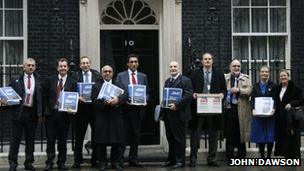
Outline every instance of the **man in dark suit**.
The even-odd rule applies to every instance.
[[[94,135],[94,140],[96,147],[96,152],[99,163],[99,170],[104,171],[106,167],[107,163],[107,145],[111,145],[111,158],[112,168],[116,170],[122,170],[120,163],[122,152],[121,148],[123,143],[125,143],[125,137],[123,129],[124,127],[124,123],[123,114],[121,106],[127,99],[127,93],[125,89],[124,93],[118,96],[114,96],[106,100],[104,99],[98,99],[98,96],[103,84],[107,82],[123,89],[123,85],[119,82],[112,79],[113,75],[113,70],[111,66],[105,65],[102,69],[102,74],[103,80],[98,81],[93,87],[92,92],[92,98],[95,110],[95,130],[99,132]]]
[[[75,128],[76,139],[75,143],[74,156],[74,161],[73,168],[80,168],[80,165],[83,159],[82,155],[84,136],[85,136],[88,125],[90,124],[91,130],[91,137],[93,137],[94,131],[94,120],[95,120],[93,108],[93,104],[90,102],[86,102],[84,98],[80,96],[79,101],[80,99],[80,102],[78,108],[78,112],[76,113]],[[84,56],[80,58],[80,69],[77,73],[76,78],[77,82],[90,83],[94,83],[100,80],[101,78],[99,72],[90,68],[91,64],[91,60],[88,56]],[[91,141],[93,151],[92,152],[91,160],[91,164],[93,167],[97,167],[95,150],[93,141]]]
[[[69,128],[71,114],[67,112],[58,112],[58,104],[59,104],[58,100],[61,91],[75,91],[75,87],[76,83],[68,74],[69,67],[68,66],[68,62],[66,58],[60,58],[57,62],[57,67],[58,75],[50,76],[46,81],[44,86],[45,112],[47,143],[47,147],[46,151],[47,153],[47,157],[46,166],[44,170],[47,171],[51,170],[53,167],[53,161],[55,157],[55,144],[57,139],[58,158],[57,160],[58,170],[65,170],[69,169],[65,166],[67,149],[66,144],[67,137]]]
[[[145,114],[145,107],[144,105],[140,106],[136,105],[132,105],[128,101],[124,107],[126,130],[127,143],[130,145],[129,158],[129,166],[138,167],[143,167],[138,162],[138,145],[140,141],[141,125],[141,123]],[[149,97],[149,89],[148,82],[146,74],[137,71],[137,69],[139,65],[139,59],[138,55],[134,54],[130,54],[129,56],[128,54],[128,63],[127,61],[128,70],[120,73],[118,73],[117,78],[116,80],[122,83],[124,87],[128,90],[128,85],[131,84],[137,84],[144,85],[146,86],[146,90],[147,100]],[[125,145],[122,150],[125,151]]]
[[[186,132],[186,124],[191,118],[191,114],[190,105],[192,98],[192,93],[193,95],[191,80],[188,78],[180,74],[179,64],[175,61],[172,61],[169,66],[169,69],[171,77],[166,80],[164,87],[171,88],[178,88],[182,89],[182,98],[178,101],[168,104],[168,108],[163,108],[163,117],[165,125],[166,130],[166,134],[169,146],[169,151],[167,161],[164,165],[166,167],[172,166],[173,169],[184,167],[185,163]]]
[[[41,100],[42,102],[41,93],[41,81],[39,77],[35,72],[36,68],[36,63],[33,58],[29,58],[25,60],[23,67],[23,74],[19,78],[11,80],[10,85],[23,100],[21,101],[19,105],[11,106],[12,111],[11,118],[11,133],[9,154],[8,158],[10,166],[9,171],[16,171],[18,163],[17,161],[19,148],[20,143],[23,132],[25,137],[25,163],[24,161],[25,170],[35,170],[34,166],[32,165],[34,161],[34,154],[33,156],[34,148],[35,132],[36,130],[38,118],[42,116],[42,107]]]
[[[196,71],[190,76],[192,83],[193,89],[194,95],[193,93],[194,101],[193,110],[192,115],[193,113],[192,119],[189,124],[191,131],[191,146],[190,163],[190,167],[196,167],[197,153],[199,147],[200,139],[201,135],[200,134],[202,127],[208,131],[209,145],[207,161],[207,166],[214,166],[218,167],[219,165],[216,160],[217,147],[218,145],[219,130],[223,129],[223,114],[204,116],[198,116],[196,112],[196,102],[197,94],[201,93],[205,93],[220,94],[223,98],[226,94],[226,85],[225,81],[224,74],[216,70],[212,67],[213,63],[213,56],[209,53],[203,53],[201,61],[202,65],[202,69]]]

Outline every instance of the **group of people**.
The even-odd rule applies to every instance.
[[[69,68],[67,58],[59,58],[56,66],[58,74],[42,80],[36,72],[36,61],[32,58],[26,59],[23,66],[24,71],[19,78],[11,80],[10,85],[23,99],[19,105],[12,106],[11,123],[12,127],[9,154],[10,171],[15,171],[18,165],[17,160],[20,142],[23,132],[25,137],[25,170],[35,170],[33,154],[34,150],[35,130],[38,122],[45,122],[47,141],[47,159],[44,171],[53,170],[54,161],[56,154],[55,148],[56,140],[58,153],[57,164],[59,170],[67,170],[66,161],[67,147],[66,143],[71,119],[75,119],[75,143],[73,168],[81,168],[82,159],[82,147],[88,124],[92,129],[92,150],[91,165],[102,171],[107,168],[107,146],[111,146],[111,154],[110,161],[113,169],[122,170],[126,145],[130,146],[128,162],[130,167],[143,167],[138,161],[138,145],[140,141],[140,135],[141,123],[145,114],[145,105],[132,105],[128,97],[128,85],[134,85],[138,84],[146,86],[146,98],[149,99],[149,89],[147,76],[137,70],[139,63],[139,56],[135,54],[129,54],[127,61],[127,70],[117,74],[116,79],[113,78],[114,72],[110,65],[106,65],[101,68],[101,73],[91,68],[91,59],[86,56],[80,58],[80,71],[73,75],[68,74]],[[260,68],[260,80],[252,87],[249,75],[241,73],[241,64],[239,60],[233,59],[230,64],[230,73],[224,74],[213,66],[213,56],[209,53],[203,53],[201,59],[202,68],[195,71],[188,77],[181,74],[181,70],[178,62],[172,60],[169,65],[170,76],[165,82],[164,87],[182,89],[182,97],[177,101],[170,103],[167,108],[161,108],[161,117],[164,121],[169,148],[167,160],[163,167],[181,168],[185,166],[186,130],[190,129],[190,143],[191,149],[189,167],[196,167],[197,153],[200,146],[201,130],[207,130],[208,138],[208,150],[207,165],[218,167],[217,156],[218,141],[223,131],[226,139],[226,156],[228,160],[232,158],[246,158],[246,142],[254,142],[258,144],[261,158],[265,158],[265,145],[267,145],[267,158],[271,158],[271,153],[275,141],[275,148],[274,155],[288,157],[300,157],[300,134],[299,121],[289,115],[288,109],[303,104],[301,89],[296,86],[289,79],[289,72],[283,69],[279,73],[280,81],[278,85],[272,82],[270,76],[270,69],[267,65]],[[77,82],[93,83],[91,98],[92,102],[85,101],[83,97],[79,96],[79,106],[76,115],[58,111],[58,100],[61,91],[76,91]],[[223,104],[222,114],[197,114],[196,109],[198,94],[217,94],[222,98]],[[275,101],[271,116],[261,117],[255,114],[254,101],[256,97],[270,97]],[[124,93],[106,100],[97,98],[104,83],[114,84],[124,90]],[[6,104],[5,100],[0,102]]]

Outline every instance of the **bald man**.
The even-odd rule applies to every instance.
[[[113,84],[123,89],[123,85],[119,82],[113,79],[113,70],[111,66],[107,65],[102,68],[101,74],[103,79],[99,81],[93,86],[92,91],[92,98],[94,106],[95,116],[95,127],[96,133],[93,138],[96,145],[96,150],[97,158],[99,161],[100,166],[99,170],[101,171],[105,170],[107,163],[106,147],[109,145],[111,146],[111,160],[112,168],[116,170],[122,170],[122,167],[120,165],[120,161],[122,153],[121,145],[125,142],[125,137],[123,129],[124,125],[123,115],[122,111],[121,106],[127,99],[127,91],[125,90],[123,94],[117,97],[115,96],[110,99],[106,100],[97,99],[99,93],[104,83],[108,83]]]
[[[192,99],[192,94],[193,92],[192,87],[191,80],[180,73],[180,68],[178,62],[172,61],[169,66],[170,76],[165,82],[164,88],[178,88],[182,89],[182,98],[176,102],[168,104],[169,108],[163,108],[163,116],[165,124],[167,138],[169,146],[169,151],[167,161],[163,166],[168,167],[172,166],[172,170],[173,169],[181,168],[185,166],[185,158],[186,136],[185,134],[186,130],[186,124],[191,118],[190,104]]]

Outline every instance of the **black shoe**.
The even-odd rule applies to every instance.
[[[44,167],[44,171],[49,171],[53,169],[53,168],[52,164],[47,164],[45,168]]]
[[[165,163],[161,166],[164,167],[170,167],[175,165],[175,163],[170,161]]]
[[[16,166],[10,166],[9,169],[9,171],[16,171]]]
[[[25,170],[29,170],[34,171],[36,170],[34,166],[32,164],[29,164],[25,165]]]
[[[173,169],[183,168],[185,166],[184,163],[181,163],[180,162],[176,163],[176,164],[172,166],[172,170]]]
[[[136,161],[130,161],[129,164],[130,167],[144,167]]]
[[[117,170],[122,170],[123,169],[120,165],[119,163],[112,163],[112,169]]]
[[[68,170],[68,167],[66,166],[64,165],[66,164],[58,164],[58,170]]]
[[[190,160],[189,167],[196,167],[196,160]]]
[[[211,162],[207,162],[207,166],[216,167],[220,167],[220,165],[215,161],[209,161]]]
[[[80,168],[80,163],[76,162],[72,165],[72,168]]]
[[[105,163],[100,163],[99,170],[99,171],[103,171],[107,168],[106,167]]]
[[[94,168],[98,167],[98,165],[96,161],[91,161],[91,166]]]

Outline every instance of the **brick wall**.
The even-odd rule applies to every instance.
[[[231,58],[231,2],[228,0],[223,1],[217,0],[188,0],[182,1],[183,5],[182,8],[183,14],[182,12],[183,50],[183,71],[185,72],[191,61],[189,54],[188,43],[188,37],[190,37],[192,43],[193,49],[195,49],[199,57],[202,52],[209,52],[213,54],[215,59],[214,63],[217,68],[224,70],[228,69],[228,64]]]
[[[42,76],[49,75],[49,73],[55,73],[56,59],[65,56],[71,59],[70,41],[73,40],[73,53],[77,64],[79,56],[79,0],[66,0],[62,1],[56,0],[29,0],[28,3],[28,56],[36,58],[39,64],[38,69],[39,72]]]
[[[304,17],[303,13],[304,7],[304,1],[295,0],[291,0],[291,10],[290,14],[291,18],[291,68],[297,70],[294,72],[292,72],[292,77],[298,85],[300,85],[303,90],[304,88],[304,68],[302,67],[304,64]]]

